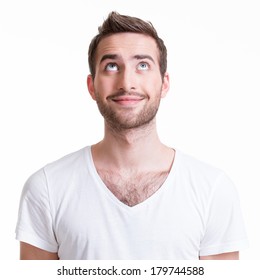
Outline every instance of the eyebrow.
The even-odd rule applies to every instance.
[[[115,54],[107,54],[103,55],[100,61],[101,64],[104,60],[111,59],[117,59],[119,56]]]
[[[103,55],[100,61],[101,64],[104,60],[110,59],[114,60],[119,58],[120,56],[116,54],[106,54],[104,55]],[[154,63],[155,63],[154,59],[149,55],[134,55],[133,58],[138,60],[147,59],[153,62]]]
[[[153,62],[154,63],[155,63],[154,59],[149,55],[135,55],[134,58],[138,60],[147,59]]]

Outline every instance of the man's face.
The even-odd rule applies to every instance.
[[[122,130],[140,127],[149,123],[153,120],[157,112],[160,103],[160,99],[164,97],[169,87],[169,82],[167,73],[162,80],[159,64],[159,52],[154,39],[146,35],[133,33],[121,33],[105,37],[99,44],[96,56],[96,73],[94,81],[90,75],[88,78],[88,85],[89,91],[93,99],[96,100],[98,107],[106,122],[109,126],[117,130]]]

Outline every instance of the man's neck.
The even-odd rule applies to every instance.
[[[92,152],[95,164],[98,168],[105,169],[110,168],[120,170],[129,170],[152,171],[156,171],[157,168],[166,169],[173,156],[173,151],[160,142],[157,132],[155,121],[148,126],[140,128],[126,130],[124,131],[116,131],[112,129],[107,125],[105,125],[105,132],[104,139],[100,142],[92,147]],[[163,162],[165,162],[165,167],[163,166]]]

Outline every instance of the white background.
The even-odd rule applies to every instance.
[[[76,150],[100,140],[103,134],[103,123],[95,104],[89,96],[85,81],[88,73],[87,52],[89,42],[97,32],[97,28],[110,11],[114,10],[151,21],[166,44],[168,51],[168,69],[171,80],[171,89],[167,97],[162,101],[158,116],[158,128],[161,140],[168,145],[179,149],[226,171],[236,184],[239,192],[251,248],[241,252],[241,259],[250,260],[259,259],[260,239],[260,207],[259,198],[260,178],[259,165],[260,153],[259,112],[260,80],[260,8],[257,0],[218,0],[128,1],[47,0],[43,1],[28,0],[18,1],[7,0],[0,2],[0,127],[1,134],[0,157],[0,194],[1,252],[0,259],[15,260],[19,258],[18,245],[14,233],[20,195],[24,183],[29,176],[45,164]]]

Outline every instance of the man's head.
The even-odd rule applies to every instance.
[[[95,78],[96,64],[96,54],[98,46],[101,40],[107,37],[107,36],[119,33],[129,32],[143,34],[152,37],[155,41],[159,51],[159,57],[160,71],[162,78],[163,78],[167,68],[167,50],[162,39],[158,36],[157,32],[153,26],[150,22],[146,22],[138,18],[119,14],[115,12],[111,12],[108,17],[98,29],[99,33],[93,38],[90,44],[88,53],[88,57],[90,72],[93,79]]]
[[[129,129],[142,128],[155,124],[154,120],[161,100],[166,94],[169,88],[169,77],[166,71],[166,49],[162,41],[158,36],[151,24],[136,18],[125,16],[112,12],[99,29],[100,33],[92,40],[89,50],[89,58],[91,75],[88,75],[87,82],[89,92],[91,96],[97,103],[100,112],[104,118],[105,124],[114,130],[121,131],[125,131]]]

